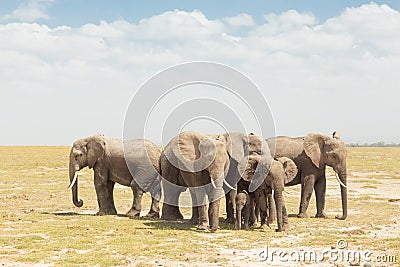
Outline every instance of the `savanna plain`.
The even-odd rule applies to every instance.
[[[160,220],[132,219],[122,216],[132,205],[132,193],[130,188],[117,185],[114,194],[118,216],[93,216],[98,211],[92,171],[87,169],[82,170],[79,179],[79,196],[84,202],[84,207],[74,208],[68,188],[68,163],[69,147],[0,147],[0,266],[7,266],[272,266],[400,266],[400,190],[400,148],[348,148],[348,165],[349,215],[346,221],[335,220],[335,214],[341,214],[340,189],[332,171],[328,168],[327,177],[326,219],[312,218],[316,212],[314,195],[307,211],[311,218],[305,219],[296,218],[300,196],[300,186],[286,187],[285,200],[289,215],[290,231],[275,233],[276,224],[271,225],[271,229],[233,230],[233,226],[224,223],[225,214],[224,203],[221,203],[220,218],[220,229],[215,233],[198,232],[188,221],[168,222]],[[372,251],[371,262],[336,261],[324,256],[320,262],[308,261],[260,261],[259,254],[266,249],[286,251],[309,251],[338,250],[338,239],[346,242],[348,251]],[[150,205],[151,198],[147,195],[144,199],[142,215],[145,215]],[[183,208],[183,213],[187,219],[191,214],[191,209]]]

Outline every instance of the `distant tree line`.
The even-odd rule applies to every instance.
[[[347,144],[348,147],[400,147],[400,144],[396,143],[386,143],[382,141],[378,141],[380,142],[370,143],[363,143],[365,144],[353,143]]]

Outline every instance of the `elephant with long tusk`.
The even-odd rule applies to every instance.
[[[338,132],[334,132],[332,137],[321,134],[309,134],[304,137],[293,138],[284,136],[266,139],[271,151],[275,151],[275,158],[282,157],[287,157],[293,160],[298,168],[298,173],[294,180],[284,185],[287,186],[301,184],[301,199],[299,209],[298,217],[304,218],[308,216],[306,212],[308,207],[311,196],[314,190],[316,197],[317,212],[315,217],[322,218],[327,217],[324,211],[325,205],[326,181],[326,176],[325,172],[326,166],[332,167],[335,172],[336,178],[340,185],[341,191],[341,196],[342,214],[335,217],[342,220],[347,219],[347,169],[346,165],[347,151],[345,144],[341,139]]]

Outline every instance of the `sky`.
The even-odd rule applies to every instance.
[[[269,104],[274,120],[277,135],[300,136],[316,132],[330,134],[337,129],[346,143],[359,143],[383,141],[400,143],[400,129],[397,116],[400,112],[400,74],[400,1],[268,1],[123,1],[65,0],[24,0],[18,1],[0,0],[0,114],[0,145],[71,145],[74,140],[97,133],[119,138],[123,135],[124,119],[132,98],[144,82],[157,73],[171,66],[192,61],[208,61],[228,65],[243,73],[257,85]],[[172,100],[166,100],[153,116],[158,123],[156,114],[170,114],[173,110]],[[175,99],[194,98],[200,89],[187,89],[184,93],[169,96]],[[192,126],[197,130],[220,131],[220,127],[200,123]],[[223,102],[228,96],[208,89],[202,90],[202,97],[207,93]],[[154,132],[149,138],[160,144],[159,137]],[[237,112],[241,113],[242,107],[232,99],[229,103],[235,103]]]

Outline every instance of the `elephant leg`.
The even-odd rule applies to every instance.
[[[159,200],[157,198],[153,198],[152,196],[152,201],[150,210],[146,216],[146,218],[150,218],[152,219],[156,218],[160,218],[160,214],[159,216],[160,211],[159,204]]]
[[[308,218],[308,216],[306,212],[308,208],[309,202],[311,198],[315,181],[315,175],[311,174],[306,176],[302,179],[301,194],[301,200],[299,210],[299,214],[296,216],[299,218]],[[279,216],[278,213],[277,216]]]
[[[162,214],[161,218],[165,220],[182,220],[183,216],[180,211],[178,206],[180,194],[185,191],[182,189],[176,187],[178,186],[168,183],[170,182],[163,182],[164,196],[164,200],[162,208]]]
[[[111,209],[116,211],[114,199],[113,195],[114,185],[115,187],[115,182],[111,181],[108,181],[107,188],[108,188],[108,192],[110,199]]]
[[[219,226],[219,217],[220,201],[223,196],[224,196],[223,185],[222,179],[215,179],[215,177],[209,177],[215,182],[216,188],[211,187],[211,188],[206,189],[209,203],[210,202],[208,211],[210,226],[210,231],[213,232],[217,231]]]
[[[259,211],[257,204],[251,196],[249,200],[249,205],[248,209],[249,211],[249,220],[248,224],[252,226],[256,226],[257,224],[257,216],[259,215]],[[258,215],[256,215],[256,212],[257,208],[258,210],[258,211],[257,211]]]
[[[148,213],[145,217],[151,219],[160,218],[160,209],[159,204],[161,197],[161,182],[157,174],[156,178],[155,176],[148,178],[153,180],[153,182],[150,187],[148,191],[152,197],[152,201],[150,209]]]
[[[209,211],[210,227],[210,231],[213,232],[217,231],[219,226],[219,213],[220,201],[219,199],[214,201],[209,205]]]
[[[127,216],[132,217],[140,217],[141,206],[142,198],[144,192],[143,191],[140,187],[134,180],[132,180],[131,185],[131,186],[133,193],[133,203],[131,208],[126,214]]]
[[[268,212],[267,223],[269,225],[271,224],[277,219],[276,214],[275,202],[273,197],[272,193],[269,193],[267,197]]]
[[[205,203],[205,192],[204,188],[198,188],[194,190],[195,192],[197,203],[197,208],[198,220],[198,224],[197,229],[200,230],[208,230],[209,222],[208,217],[207,206]]]
[[[284,230],[283,227],[283,205],[283,187],[282,189],[278,189],[274,188],[274,197],[276,205],[277,223],[278,228],[275,230],[278,232]]]
[[[234,224],[235,222],[235,213],[236,205],[235,200],[237,192],[237,190],[232,190],[225,194],[226,206],[226,211],[227,215],[226,222],[230,224]]]
[[[269,228],[269,223],[267,219],[268,217],[268,212],[266,211],[260,210],[260,219],[261,223],[260,227],[263,228]]]
[[[244,228],[245,230],[249,230],[249,223],[251,218],[254,214],[254,204],[250,202],[254,202],[251,200],[247,200],[251,203],[246,203],[245,207],[244,208],[243,214],[244,224]]]
[[[197,201],[196,195],[194,191],[195,190],[190,189],[190,192],[192,200],[192,215],[190,221],[193,225],[195,225],[199,224],[199,210],[197,204],[196,205]]]
[[[282,215],[283,225],[282,227],[283,231],[289,230],[289,224],[288,215],[285,204],[284,199],[282,201]]]
[[[116,215],[117,213],[114,205],[113,198],[113,194],[110,195],[110,189],[113,189],[113,182],[108,181],[108,173],[106,169],[100,167],[96,167],[94,171],[94,183],[98,202],[99,210],[95,215]]]
[[[318,218],[327,218],[327,216],[324,211],[325,205],[326,184],[326,177],[324,173],[316,182],[314,186],[314,188],[316,199],[316,203],[317,213],[315,217]]]
[[[201,205],[197,207],[198,211],[198,223],[197,230],[208,230],[208,219],[207,206],[205,205]]]

